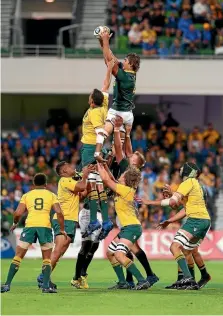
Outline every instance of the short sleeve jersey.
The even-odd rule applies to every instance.
[[[127,71],[123,70],[123,66],[120,62],[119,67],[114,84],[113,93],[113,102],[111,108],[118,111],[122,111],[127,112],[133,110],[135,107],[134,103],[134,99],[136,84],[136,73],[132,71]]]
[[[51,228],[50,217],[50,213],[52,208],[54,204],[59,203],[59,202],[56,195],[48,190],[44,189],[35,189],[23,195],[20,201],[20,203],[25,204],[28,214],[25,225],[25,227],[44,227]]]
[[[136,215],[136,212],[134,200],[135,191],[134,189],[124,185],[118,184],[116,186],[116,194],[117,192],[114,202],[115,200],[115,207],[118,218],[122,227],[124,226],[133,225],[140,225],[140,221],[138,219]]]
[[[67,220],[78,221],[79,203],[79,196],[73,192],[76,186],[77,182],[77,181],[73,180],[73,178],[69,177],[68,178],[64,177],[63,177],[59,180],[58,187],[58,198],[62,211],[64,215],[64,219]],[[55,214],[53,219],[57,219],[57,215]]]
[[[87,144],[96,145],[96,134],[95,129],[98,128],[102,128],[104,125],[106,118],[108,110],[108,107],[109,97],[108,93],[103,92],[104,96],[104,99],[103,104],[101,107],[89,108],[86,112],[83,118],[82,127],[82,133],[83,135],[81,141],[82,143]]]
[[[206,219],[210,219],[210,217],[206,207],[205,197],[205,193],[202,187],[196,178],[188,178],[188,179],[182,182],[178,188],[176,192],[180,193],[186,198],[187,198],[185,205],[186,215],[189,217],[193,218]]]

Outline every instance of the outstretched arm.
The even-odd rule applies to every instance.
[[[162,229],[166,228],[169,224],[179,221],[185,217],[186,216],[186,212],[185,209],[180,210],[177,214],[176,214],[169,219],[165,221],[160,223],[157,227],[157,229],[161,230]]]
[[[144,204],[154,206],[169,206],[173,208],[174,207],[178,206],[182,199],[183,199],[183,195],[177,192],[176,192],[169,198],[160,200],[156,200],[152,201],[153,200],[148,200],[142,199]]]
[[[116,63],[115,64],[112,72],[114,76],[116,76],[118,71],[118,61],[116,57],[113,54],[110,48],[109,42],[110,36],[108,33],[109,32],[103,32],[101,35],[102,46],[103,54],[104,58],[106,62],[107,63],[113,59],[114,59]]]
[[[116,187],[117,183],[112,179],[110,177],[108,173],[105,169],[105,167],[101,164],[98,163],[97,165],[98,167],[98,171],[103,182],[105,186],[106,186],[112,190],[112,191],[116,192]]]
[[[114,66],[114,60],[112,59],[111,61],[107,63],[107,69],[105,78],[103,83],[102,92],[107,92],[107,94],[111,83],[111,80],[112,70]]]
[[[131,131],[131,130],[130,126],[125,126],[126,131],[125,140],[125,153],[127,158],[131,157],[133,153],[131,139],[130,135]]]
[[[122,151],[122,146],[120,134],[120,127],[121,127],[123,123],[123,119],[119,116],[116,116],[114,123],[114,142],[115,152],[116,160],[118,164],[121,162],[124,157],[123,150]]]

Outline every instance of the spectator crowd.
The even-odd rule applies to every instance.
[[[180,182],[179,169],[185,161],[190,161],[198,164],[202,171],[200,180],[208,192],[208,208],[213,220],[216,214],[214,204],[218,191],[221,186],[221,175],[223,163],[223,148],[220,135],[210,123],[203,132],[199,127],[195,127],[189,134],[185,133],[176,120],[170,114],[162,125],[153,123],[143,129],[141,125],[136,126],[132,134],[132,142],[133,150],[137,150],[145,154],[146,164],[142,171],[142,179],[137,194],[138,199],[145,197],[151,199],[161,198],[161,191],[165,183],[170,183],[172,190],[176,190]],[[44,172],[48,177],[48,189],[56,193],[58,179],[54,170],[57,163],[62,160],[70,161],[75,169],[79,165],[80,159],[79,150],[81,146],[81,126],[72,131],[68,123],[64,123],[61,128],[52,125],[45,129],[40,128],[38,124],[34,124],[30,130],[22,124],[14,135],[6,133],[2,140],[1,177],[2,184],[1,193],[1,219],[3,228],[12,223],[14,212],[22,195],[32,189],[32,179],[35,173]],[[145,228],[154,228],[159,222],[171,216],[176,212],[168,208],[149,208],[142,204],[139,208],[139,216]],[[110,215],[114,217],[114,204],[110,201]],[[175,228],[180,224],[176,223],[170,227]]]
[[[163,58],[169,56],[178,56],[188,54],[192,55],[201,54],[206,54],[215,48],[219,48],[223,47],[223,1],[219,0],[168,0],[164,1],[158,0],[111,0],[108,12],[108,24],[119,39],[119,44],[120,48],[128,48],[142,50],[142,55],[147,56],[158,55]]]

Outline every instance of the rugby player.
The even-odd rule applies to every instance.
[[[186,259],[187,261],[188,267],[193,278],[195,278],[194,263],[195,262],[201,274],[201,278],[198,282],[199,289],[200,288],[204,287],[211,279],[210,275],[207,271],[206,267],[201,255],[198,250],[198,247],[194,248],[191,253],[185,253],[183,248],[182,250],[185,254]],[[175,215],[173,216],[169,219],[165,221],[160,223],[157,227],[157,229],[164,229],[170,224],[180,220],[186,217],[186,212],[182,204],[181,206],[176,208],[180,211]],[[171,188],[167,185],[166,185],[163,190],[163,194],[164,198],[169,198],[173,195]],[[181,270],[178,265],[178,270],[177,281],[179,281],[183,278],[183,274]],[[175,282],[173,284],[165,287],[167,289],[177,289],[179,283]]]
[[[135,193],[141,178],[141,173],[136,167],[130,167],[123,173],[119,179],[119,183],[116,183],[110,176],[102,164],[98,164],[98,170],[104,184],[114,192],[116,193],[115,200],[115,207],[117,215],[122,227],[119,236],[119,241],[113,254],[108,258],[119,280],[119,284],[123,284],[123,288],[129,288],[126,282],[122,267],[123,266],[137,279],[138,283],[135,287],[136,290],[148,289],[150,286],[149,282],[144,278],[131,259],[127,257],[128,252],[131,250],[134,244],[140,237],[142,233],[142,227],[135,213],[134,198]]]
[[[81,149],[81,162],[83,167],[96,162],[95,157],[96,143],[101,143],[103,128],[107,114],[108,108],[108,91],[111,80],[111,75],[114,63],[112,59],[107,65],[107,71],[102,90],[94,89],[89,98],[89,108],[83,118],[82,130],[83,134],[81,141],[83,145]],[[101,226],[97,219],[97,212],[99,205],[101,212],[103,221],[102,228],[105,237],[114,226],[108,217],[108,211],[107,196],[102,182],[96,169],[94,172],[90,173],[88,181],[88,188],[87,186],[88,193],[87,197],[90,210],[90,222],[83,237],[89,236],[93,231],[98,230]]]
[[[133,153],[132,148],[130,136],[130,129],[126,130],[125,140],[124,144],[126,156],[124,154],[122,147],[120,131],[123,122],[122,118],[117,116],[114,122],[114,144],[116,161],[119,168],[120,175],[124,173],[128,168],[130,166],[134,166],[139,169],[142,168],[145,162],[143,155],[138,152]],[[135,242],[131,250],[142,265],[147,275],[147,279],[151,286],[156,283],[159,279],[153,272],[149,263],[146,255],[144,251],[139,246],[138,242]],[[116,244],[119,242],[119,238],[117,236],[110,244],[108,248],[107,255],[108,257],[113,254],[116,248]],[[127,276],[126,280],[132,287],[132,279],[129,273],[127,271]],[[118,283],[113,287],[118,289],[124,285]],[[121,229],[118,222],[117,223],[119,228]]]
[[[20,264],[26,253],[30,245],[38,240],[40,244],[42,253],[43,263],[42,267],[43,275],[42,293],[58,293],[55,289],[49,287],[50,276],[51,272],[51,256],[53,245],[53,238],[50,220],[50,213],[52,208],[56,212],[58,223],[58,231],[61,236],[61,238],[65,243],[67,236],[64,230],[64,217],[58,200],[55,194],[46,189],[47,181],[45,174],[40,173],[35,175],[33,181],[34,189],[23,195],[17,208],[14,214],[14,223],[11,229],[12,232],[17,226],[22,215],[28,210],[28,216],[26,220],[25,227],[21,233],[20,240],[16,249],[16,254],[11,263],[5,285],[1,285],[1,292],[6,292],[10,291],[11,282],[19,268]]]
[[[89,287],[87,280],[87,270],[93,258],[93,257],[99,246],[99,236],[101,232],[101,228],[92,232],[92,234],[86,237],[83,237],[84,234],[90,222],[90,210],[88,204],[89,203],[85,203],[83,208],[80,210],[79,215],[79,224],[81,232],[82,240],[81,244],[81,248],[78,254],[76,265],[75,274],[72,280],[71,281],[71,285],[79,289],[88,289]],[[98,218],[100,214],[98,212]]]
[[[183,181],[171,197],[160,201],[146,201],[146,204],[157,206],[168,206],[175,207],[180,204],[185,197],[187,200],[185,207],[187,218],[186,222],[181,227],[176,234],[172,243],[170,249],[183,274],[183,278],[177,282],[177,289],[189,289],[196,290],[200,288],[191,274],[186,261],[185,254],[191,253],[194,249],[198,247],[206,235],[210,228],[211,223],[209,214],[206,207],[205,198],[205,194],[203,188],[198,181],[200,171],[196,164],[187,162],[180,168],[180,174]]]
[[[64,217],[65,231],[67,235],[66,241],[61,234],[59,224],[58,217],[56,213],[54,216],[52,222],[54,233],[55,241],[55,246],[51,256],[51,261],[52,271],[55,269],[56,265],[59,260],[64,254],[68,248],[70,244],[74,242],[75,235],[76,231],[76,225],[78,221],[79,205],[79,194],[86,190],[87,184],[87,179],[89,174],[92,170],[92,166],[90,165],[87,167],[83,168],[83,173],[81,181],[77,181],[72,178],[75,176],[75,171],[72,166],[72,165],[62,160],[56,167],[56,172],[60,178],[58,185],[58,190],[57,194],[58,198]],[[43,273],[38,276],[37,281],[39,286],[41,287],[43,278]],[[56,288],[56,285],[51,282],[51,286]]]
[[[101,150],[105,139],[112,133],[113,129],[113,119],[118,115],[122,117],[124,126],[123,125],[121,131],[125,133],[125,128],[131,130],[133,123],[134,119],[132,111],[135,107],[134,102],[134,98],[136,86],[136,74],[140,67],[140,58],[137,54],[133,53],[129,53],[121,64],[114,56],[109,46],[109,35],[106,31],[102,33],[100,41],[103,52],[105,63],[109,62],[115,58],[115,63],[112,72],[115,78],[113,93],[113,102],[111,107],[108,112],[104,129],[100,132],[101,138],[99,142],[97,142],[95,154],[96,159],[101,162]]]

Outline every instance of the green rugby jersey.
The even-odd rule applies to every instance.
[[[122,111],[126,112],[130,111],[135,108],[134,102],[133,101],[135,93],[136,77],[136,73],[132,71],[124,71],[122,67],[123,67],[121,63],[120,62],[118,72],[116,76],[116,79],[114,83],[113,94],[113,102],[111,108],[118,111]]]

